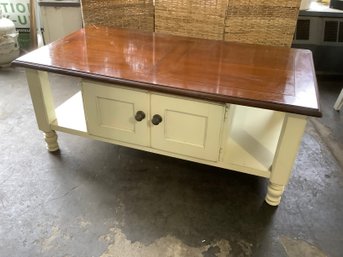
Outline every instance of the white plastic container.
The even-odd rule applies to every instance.
[[[18,32],[16,31],[14,23],[10,20],[6,18],[3,17],[1,10],[0,11],[0,66],[7,66],[15,59],[19,56],[19,55]]]

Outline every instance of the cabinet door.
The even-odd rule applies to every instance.
[[[86,117],[88,133],[102,137],[129,143],[147,146],[150,144],[150,136],[148,123],[149,111],[149,94],[143,91],[126,89],[127,88],[108,86],[104,84],[86,81],[82,81],[82,91]],[[139,121],[135,120],[135,116],[138,111],[144,112],[145,116],[143,120]]]
[[[151,114],[152,120],[154,115],[160,115],[162,121],[157,125],[151,124],[151,147],[170,152],[206,160],[217,161],[219,156],[219,152],[221,136],[221,130],[224,117],[224,106],[195,100],[152,94],[151,97]]]

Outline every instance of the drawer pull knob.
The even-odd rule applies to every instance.
[[[143,118],[144,120],[146,116],[144,112],[142,111],[137,111],[136,115],[135,116],[135,120],[139,122],[143,120]]]
[[[157,125],[161,123],[162,122],[162,118],[159,114],[155,114],[152,119],[151,121],[153,125]]]

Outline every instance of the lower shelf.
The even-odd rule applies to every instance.
[[[81,91],[79,91],[58,107],[55,110],[56,118],[51,125],[54,130],[60,131],[72,134],[82,135],[83,136],[88,133],[87,128],[83,105],[82,96]]]
[[[230,167],[234,166],[246,169],[263,174],[266,176],[270,173],[270,169],[272,165],[285,116],[285,113],[273,111],[265,109],[235,105],[231,105],[226,126],[227,133],[223,136],[225,143],[223,146],[224,153],[221,161]]]
[[[227,135],[222,146],[222,155],[218,161],[209,161],[181,155],[176,153],[172,153],[148,147],[137,145],[100,137],[88,134],[86,120],[83,105],[82,94],[79,92],[55,109],[56,119],[52,122],[51,127],[54,130],[67,133],[115,144],[136,149],[186,160],[222,168],[259,176],[266,177],[270,177],[270,169],[269,171],[272,156],[267,155],[266,157],[261,149],[253,147],[256,151],[251,151],[252,148],[246,147],[239,137],[234,126],[231,129],[232,136]]]

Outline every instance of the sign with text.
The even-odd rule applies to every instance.
[[[29,14],[29,0],[0,0],[0,10],[2,10],[2,14],[7,18],[11,19],[14,23],[17,29],[24,28],[28,28],[30,27]]]
[[[30,49],[31,42],[30,37],[30,22],[29,18],[30,12],[30,7],[29,0],[0,0],[0,9],[5,17],[13,21],[19,34],[18,40],[21,50]]]

